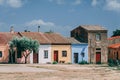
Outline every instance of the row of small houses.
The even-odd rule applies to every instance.
[[[10,62],[11,58],[9,51],[9,41],[13,39],[12,38],[16,36],[21,37],[25,36],[26,37],[38,40],[40,44],[38,53],[31,53],[28,58],[27,61],[27,63],[51,63],[55,61],[59,63],[78,63],[84,60],[85,61],[89,63],[107,63],[107,62],[109,58],[116,59],[120,59],[120,39],[118,36],[117,39],[119,40],[115,41],[116,39],[115,37],[109,38],[107,38],[107,30],[104,28],[100,26],[96,25],[81,25],[83,26],[79,26],[71,31],[71,37],[67,38],[57,33],[51,33],[33,32],[14,32],[12,28],[10,31],[11,32],[0,32],[0,62],[2,63],[6,63]],[[21,52],[21,55],[16,52],[13,55],[12,53],[13,62],[16,63],[24,63],[24,58]]]
[[[21,37],[25,36],[26,37],[38,40],[40,44],[38,53],[31,53],[28,58],[27,62],[30,63],[53,63],[51,62],[56,61],[60,63],[77,63],[83,60],[87,61],[88,63],[88,55],[87,57],[88,53],[87,51],[88,49],[88,44],[86,43],[81,43],[76,40],[77,39],[71,38],[66,38],[57,33],[49,33],[33,32],[19,32],[17,33],[13,32],[15,33],[7,32],[1,32],[0,35],[0,61],[1,63],[5,62],[3,63],[7,63],[12,59],[10,59],[11,57],[9,53],[9,46],[8,44],[11,39],[16,36]],[[15,63],[24,63],[24,57],[22,57],[22,54],[20,55],[16,53],[15,52],[12,56],[14,64]],[[80,55],[83,54],[84,56]]]

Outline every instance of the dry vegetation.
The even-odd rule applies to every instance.
[[[27,66],[40,69],[42,68],[43,69],[47,69],[52,70],[54,71],[44,72],[17,72],[11,73],[13,72],[8,73],[4,72],[0,73],[0,80],[120,80],[120,71],[116,70],[113,70],[108,67],[99,65],[54,65],[48,64],[50,65],[40,65],[36,64],[34,65],[27,65]]]

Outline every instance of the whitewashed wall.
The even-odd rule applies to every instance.
[[[30,55],[30,64],[33,64],[33,50],[32,53]]]
[[[71,45],[72,47],[72,63],[74,63],[74,53],[78,53],[78,63],[82,61],[82,55],[81,57],[82,49],[85,48],[84,51],[85,55],[83,59],[83,60],[88,62],[88,44],[73,44]]]
[[[37,59],[39,59],[38,62],[40,63],[44,63],[51,62],[51,45],[40,45],[39,49],[39,53],[38,54],[39,58]],[[44,50],[48,50],[48,58],[44,58]]]

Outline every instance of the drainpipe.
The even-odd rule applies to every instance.
[[[91,62],[91,54],[92,56],[91,51],[91,38],[90,41],[90,64]]]

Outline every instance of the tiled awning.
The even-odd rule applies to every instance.
[[[116,43],[118,44],[112,44],[107,47],[109,48],[114,48],[112,49],[120,48],[120,43]]]

